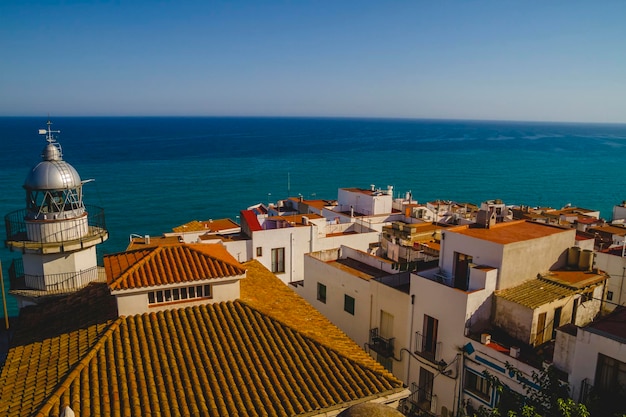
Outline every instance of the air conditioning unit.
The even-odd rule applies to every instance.
[[[513,346],[511,347],[510,348],[510,353],[509,351],[510,356],[514,358],[518,358],[520,354],[520,348],[518,347]]]
[[[482,333],[481,336],[481,343],[486,345],[487,344],[491,343],[491,335],[487,333]]]

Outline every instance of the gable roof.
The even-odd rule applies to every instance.
[[[220,245],[198,244],[178,244],[151,247],[104,256],[104,264],[107,275],[107,282],[111,290],[121,290],[180,283],[209,279],[215,279],[242,275],[245,271],[235,259]]]
[[[83,326],[74,309],[67,309],[67,314],[74,317],[75,327],[39,341],[29,327],[16,338],[17,345],[10,350],[0,377],[0,414],[10,416],[57,416],[67,404],[79,415],[120,415],[141,416],[173,413],[217,416],[266,414],[276,416],[286,416],[318,413],[377,397],[406,392],[401,383],[336,327],[255,260],[245,264],[250,279],[242,280],[241,300],[111,319],[111,312],[101,312],[100,321]],[[95,289],[94,298],[83,297],[84,309],[95,308],[113,300],[103,284],[90,284],[89,289]],[[30,310],[45,319],[49,305]],[[54,323],[46,322],[51,329]]]

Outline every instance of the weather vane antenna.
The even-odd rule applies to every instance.
[[[59,130],[51,130],[52,121],[48,120],[47,125],[48,125],[47,129],[39,129],[39,134],[43,134],[46,135],[46,140],[48,143],[52,143],[56,142],[55,137],[54,139],[53,133],[61,133],[61,131]]]

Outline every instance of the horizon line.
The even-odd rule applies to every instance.
[[[61,118],[153,118],[194,118],[199,119],[203,118],[222,119],[313,119],[346,120],[363,120],[418,121],[457,122],[512,123],[558,124],[597,125],[626,125],[626,121],[622,122],[608,121],[579,121],[545,120],[509,119],[486,119],[425,117],[387,116],[343,116],[311,115],[307,116],[301,115],[177,115],[173,114],[149,115],[104,115],[100,114],[88,115],[64,115],[52,116],[48,113],[44,118],[48,119]],[[4,115],[0,114],[0,118],[39,118],[44,116],[30,115]]]

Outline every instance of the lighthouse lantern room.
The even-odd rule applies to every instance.
[[[61,146],[54,138],[54,134],[61,132],[51,130],[50,120],[47,129],[42,129],[38,132],[45,135],[47,143],[42,154],[42,161],[33,167],[27,176],[23,186],[26,192],[26,208],[7,214],[5,220],[7,235],[6,246],[13,250],[22,251],[22,259],[14,260],[9,269],[9,275],[11,279],[11,294],[16,297],[20,308],[36,303],[50,296],[55,296],[78,290],[90,282],[100,279],[101,274],[97,265],[96,245],[108,239],[108,233],[105,226],[103,209],[95,206],[86,206],[83,202],[83,185],[88,181],[82,181],[77,171],[70,164],[63,160]]]

